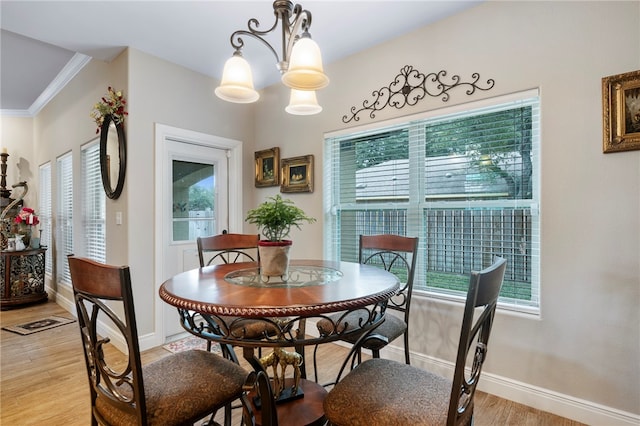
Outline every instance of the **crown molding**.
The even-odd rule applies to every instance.
[[[76,53],[59,73],[28,109],[18,110],[14,110],[4,109],[0,110],[0,116],[21,117],[35,117],[48,103],[52,99],[73,79],[76,75],[92,58],[84,54]]]

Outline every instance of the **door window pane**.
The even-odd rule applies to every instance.
[[[172,160],[172,209],[173,241],[191,241],[200,236],[214,235],[216,229],[215,218],[215,180],[214,165],[186,161]]]

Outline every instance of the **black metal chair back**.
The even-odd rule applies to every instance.
[[[403,333],[404,337],[405,363],[410,364],[409,339],[409,318],[416,265],[418,254],[419,237],[408,237],[390,234],[383,234],[379,235],[360,235],[359,256],[360,263],[379,266],[397,275],[401,283],[401,287],[396,295],[388,301],[387,309],[402,312],[406,328]],[[377,357],[377,348],[373,355]]]
[[[197,237],[197,243],[200,265],[202,267],[217,263],[232,263],[254,261],[259,261],[259,256],[257,248],[260,237],[258,234],[232,234],[227,233],[206,237]],[[205,261],[206,254],[214,254],[209,259]]]
[[[467,295],[460,336],[447,419],[447,425],[458,425],[458,419],[468,417],[466,411],[473,401],[476,389],[486,357],[488,344],[498,300],[506,269],[506,259],[496,256],[492,265],[479,272],[471,272],[469,288]],[[468,376],[465,370],[469,354],[473,349],[473,355]],[[482,311],[474,321],[475,310],[482,306]]]

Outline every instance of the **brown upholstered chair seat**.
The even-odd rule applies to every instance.
[[[226,233],[223,234],[197,238],[197,244],[200,266],[203,267],[211,265],[241,262],[253,262],[259,259],[258,243],[260,239],[259,234],[246,234]],[[236,338],[255,339],[267,336],[273,336],[278,334],[278,327],[263,321],[247,319],[234,316],[224,316],[225,323],[231,327],[230,334]],[[210,349],[211,342],[208,346]]]
[[[360,235],[359,248],[359,262],[387,270],[404,280],[395,296],[389,299],[387,307],[387,312],[392,310],[402,315],[402,319],[387,314],[385,322],[374,330],[374,334],[381,335],[385,339],[370,339],[358,348],[358,352],[363,348],[371,350],[374,358],[379,358],[381,349],[400,336],[404,336],[405,363],[410,364],[409,336],[408,329],[411,298],[417,259],[418,245],[418,238],[389,234],[379,235]],[[353,329],[361,328],[361,324],[368,322],[368,313],[365,308],[348,314],[342,321],[339,316],[331,316],[331,320],[325,319],[319,320],[317,324],[319,332],[324,335],[333,334],[342,334]],[[356,343],[363,333],[357,333],[341,336],[341,340],[351,343]]]
[[[210,352],[198,350],[193,350],[174,354],[142,367],[149,425],[179,425],[192,423],[208,414],[213,406],[221,406],[238,397],[238,390],[244,383],[249,373],[238,365]],[[115,426],[137,424],[136,413],[113,409],[113,405],[106,403],[104,396],[99,395],[96,401],[96,409],[106,421]],[[121,386],[123,392],[131,393],[131,387]]]
[[[373,334],[378,334],[383,336],[388,340],[368,339],[361,347],[372,350],[375,349],[380,350],[388,343],[401,336],[407,329],[407,325],[404,320],[392,314],[386,314],[384,322],[373,330]],[[368,317],[361,311],[356,311],[348,314],[343,318],[335,314],[330,316],[331,320],[326,319],[322,319],[317,322],[317,326],[321,334],[330,334],[336,327],[338,333],[342,333],[360,328],[360,324],[365,323]],[[346,341],[353,344],[359,339],[361,333],[351,333],[353,334],[343,336],[342,340]],[[333,324],[340,321],[337,327]]]
[[[230,334],[235,337],[249,339],[257,339],[261,337],[272,336],[276,335],[279,331],[277,326],[269,322],[232,316],[225,316],[224,320],[226,324],[231,326]]]
[[[412,366],[385,359],[370,359],[362,363],[336,384],[324,401],[324,411],[334,425],[364,426],[417,425],[440,426],[446,424],[452,386],[451,380]],[[460,424],[470,424],[474,406],[470,406],[465,414],[467,418]]]

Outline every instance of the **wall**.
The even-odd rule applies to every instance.
[[[291,196],[313,216],[322,219],[322,146],[325,133],[485,98],[533,88],[540,88],[542,124],[541,172],[541,316],[534,317],[498,312],[482,386],[494,393],[592,424],[637,424],[640,420],[640,249],[640,151],[603,155],[602,150],[602,120],[601,77],[640,69],[640,2],[486,2],[472,9],[325,67],[331,79],[330,86],[317,94],[324,111],[313,117],[291,117],[282,111],[289,98],[281,85],[270,87],[257,106],[256,129],[269,129],[256,135],[256,150],[279,145],[282,157],[315,154],[316,192]],[[370,97],[371,92],[389,84],[404,65],[411,65],[425,73],[443,70],[467,80],[474,72],[497,81],[494,89],[467,97],[461,89],[445,104],[438,98],[426,99],[414,107],[381,110],[373,120],[364,115],[359,123],[343,125],[341,117]],[[446,369],[454,359],[459,322],[462,314],[460,305],[418,297],[412,309],[411,338],[414,364]],[[320,244],[305,244],[300,241],[322,241],[322,220],[317,225],[305,227],[294,250],[296,257],[320,257],[323,252]],[[256,190],[256,203],[276,190]],[[397,348],[385,354],[401,359]]]
[[[213,93],[216,82],[205,76],[130,48],[129,92],[128,151],[129,158],[127,185],[128,215],[124,218],[128,225],[128,263],[131,269],[135,300],[145,306],[137,315],[139,335],[154,335],[156,344],[161,344],[155,322],[156,306],[162,302],[155,291],[162,279],[154,277],[154,245],[160,241],[159,236],[154,235],[155,175],[154,165],[155,139],[154,127],[156,123],[236,140],[244,141],[244,182],[253,182],[253,127],[245,125],[252,122],[253,108],[231,105],[218,99]],[[251,185],[243,196],[245,206],[251,202]]]
[[[25,206],[31,207],[35,205],[37,209],[37,191],[38,165],[33,163],[34,142],[33,141],[33,118],[11,117],[3,117],[0,118],[0,146],[7,149],[9,155],[7,159],[6,188],[12,191],[11,198],[15,199],[23,193],[22,189],[13,189],[11,186],[19,182],[26,181],[29,188],[26,196],[23,201]]]
[[[73,160],[74,182],[81,182],[81,146],[100,137],[96,132],[96,125],[89,115],[95,103],[106,94],[109,85],[127,94],[126,78],[127,56],[123,53],[110,63],[92,60],[78,73],[74,79],[49,102],[35,118],[34,129],[34,155],[36,166],[35,180],[37,180],[37,166],[48,162],[52,163],[52,210],[54,217],[58,207],[57,176],[56,158],[68,152],[72,152]],[[125,263],[127,258],[126,247],[124,243],[125,234],[115,227],[115,221],[107,221],[107,262],[115,261],[119,264]],[[58,283],[54,278],[50,280],[51,292],[57,302],[69,310],[73,310],[73,299],[71,285]],[[76,233],[74,240],[74,249],[78,254],[82,253],[82,233]],[[74,229],[82,229],[82,217],[77,213],[74,217]],[[74,205],[81,205],[81,195],[79,189],[73,192]],[[55,233],[53,239],[53,245],[46,255],[55,257]],[[112,210],[113,204],[107,202],[107,214]],[[53,277],[58,274],[55,261]],[[122,210],[127,207],[117,207]],[[123,204],[120,200],[118,206]]]

